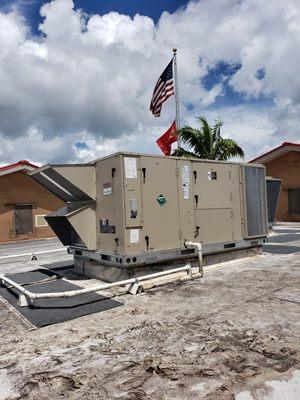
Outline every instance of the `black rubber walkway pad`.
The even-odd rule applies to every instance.
[[[67,265],[67,266],[51,268],[52,269],[40,268],[35,270],[24,272],[12,274],[6,274],[6,276],[14,281],[19,284],[23,285],[27,285],[34,282],[39,282],[43,280],[49,280],[64,277],[66,273],[74,270],[74,265]],[[77,278],[80,279],[80,277]]]
[[[24,272],[12,274],[6,274],[7,277],[11,279],[15,282],[22,285],[27,285],[34,282],[38,282],[46,279],[49,280],[52,278],[55,279],[55,277],[59,275],[59,273],[46,269],[41,268],[35,270]]]
[[[69,298],[47,299],[34,300],[34,307],[22,307],[18,306],[18,292],[14,289],[9,289],[0,285],[0,295],[4,298],[28,320],[37,327],[41,327],[59,323],[73,319],[82,316],[105,311],[122,305],[122,303],[95,293],[91,293]],[[53,292],[57,292],[80,289],[80,287],[61,279],[45,283],[25,286],[28,290],[39,293]],[[34,281],[33,274],[37,271],[29,271],[26,279],[26,273],[21,273],[22,277],[21,281],[24,282]],[[40,280],[41,276],[45,278],[45,274],[35,274],[36,280]],[[16,276],[19,274],[14,274],[14,280],[17,281]],[[9,277],[12,278],[11,274]]]

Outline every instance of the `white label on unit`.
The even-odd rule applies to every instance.
[[[104,196],[111,195],[112,193],[112,187],[111,183],[104,183],[103,186],[103,194]]]
[[[189,165],[183,165],[182,168],[182,184],[188,184],[189,186],[190,182],[190,170]]]
[[[130,229],[130,243],[139,243],[139,229]]]
[[[125,177],[128,178],[137,178],[137,173],[136,158],[130,157],[126,157],[124,158],[125,172]]]
[[[183,187],[183,195],[184,199],[189,199],[189,187]]]
[[[181,171],[182,175],[182,179],[183,195],[184,199],[189,199],[190,178],[190,169],[189,165],[183,165]]]

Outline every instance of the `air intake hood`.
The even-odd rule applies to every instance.
[[[47,215],[45,218],[64,246],[73,245],[85,247],[89,250],[96,250],[96,237],[94,232],[96,231],[95,204],[86,204],[78,202],[76,203],[70,204],[58,210]]]
[[[50,165],[47,165],[35,170],[28,175],[52,193],[61,199],[65,202],[90,201],[95,201],[96,197],[95,169],[94,165],[78,164],[54,164]]]

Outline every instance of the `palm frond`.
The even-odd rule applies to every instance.
[[[185,126],[179,130],[179,136],[183,143],[188,145],[190,148],[194,149],[194,153],[201,157],[203,154],[203,148],[202,150],[203,145],[202,143],[203,139],[201,131],[197,129],[192,128],[189,126]]]
[[[225,139],[221,138],[221,139],[216,147],[216,158],[223,161],[227,160],[232,157],[239,157],[243,158],[244,157],[244,153],[240,146],[238,146],[237,142],[231,139]]]
[[[212,128],[204,116],[197,117],[200,127],[198,130],[188,125],[184,126],[176,132],[179,136],[183,144],[187,145],[191,151],[188,151],[182,148],[177,149],[171,154],[184,157],[194,157],[206,159],[226,160],[237,156],[242,158],[244,157],[244,153],[242,149],[237,143],[237,142],[231,139],[225,139],[221,137],[221,128],[224,123],[220,120],[216,120],[215,124]]]
[[[217,139],[221,137],[221,135],[220,131],[223,124],[223,122],[219,119],[215,121],[215,124],[213,128],[214,138]]]
[[[180,146],[177,150],[176,148],[172,154],[172,156],[185,157],[192,157],[197,158],[197,155],[192,152],[187,151],[181,147]]]

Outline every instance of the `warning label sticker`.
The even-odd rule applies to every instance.
[[[111,195],[112,193],[112,187],[111,183],[104,183],[103,186],[103,194],[104,196]]]
[[[184,199],[189,199],[189,187],[185,186],[187,187],[183,187],[183,195]]]
[[[137,171],[136,158],[132,157],[126,157],[124,158],[125,176],[126,178],[133,179],[137,178]]]
[[[139,229],[130,229],[130,243],[139,243]]]
[[[181,170],[182,180],[183,195],[184,199],[189,199],[190,195],[190,169],[189,165],[183,165]]]

